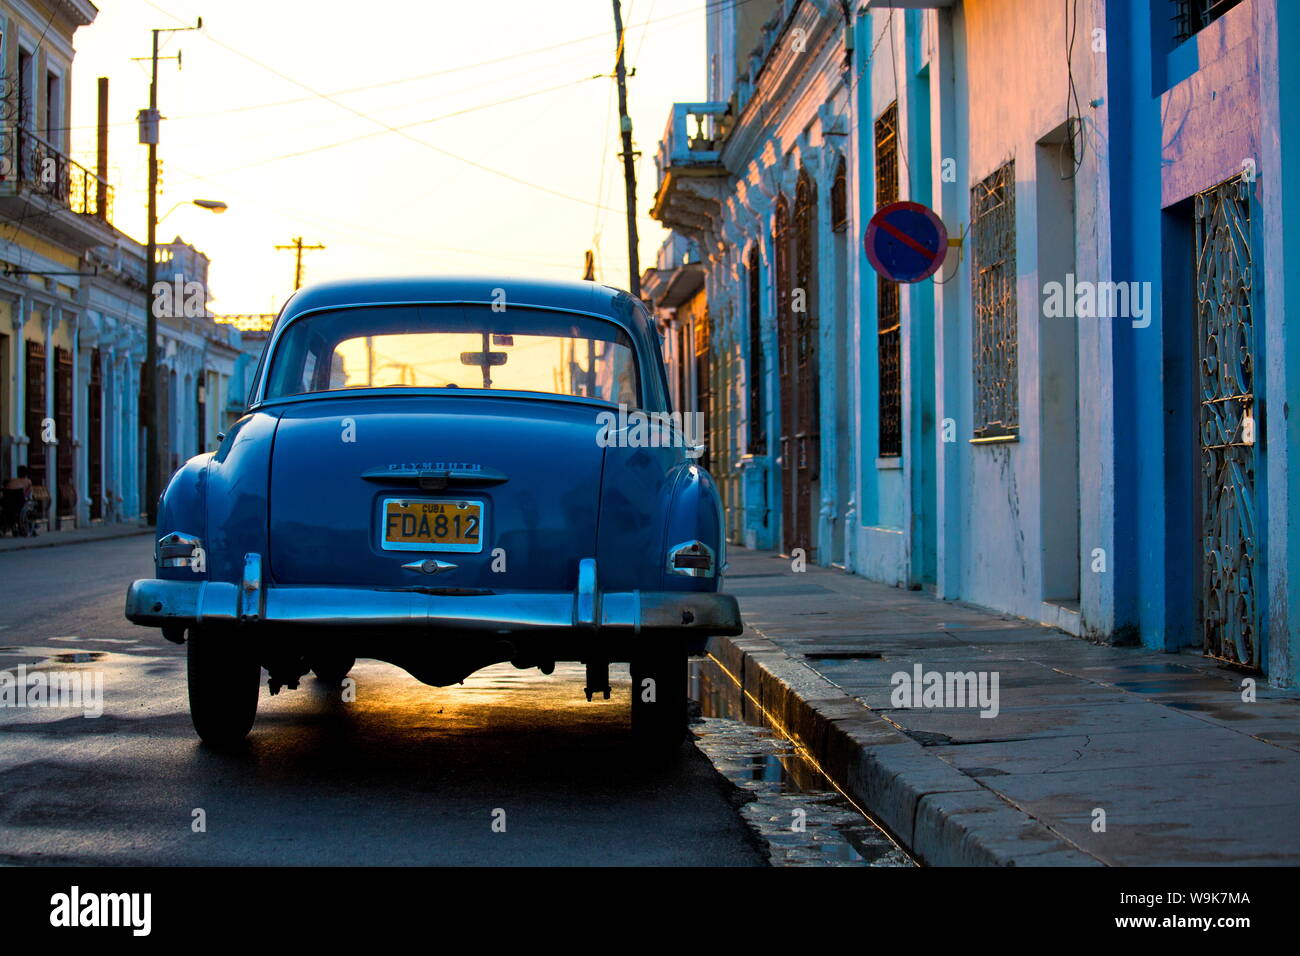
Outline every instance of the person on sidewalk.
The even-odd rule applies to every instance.
[[[29,476],[29,469],[24,465],[19,465],[16,476],[8,479],[4,484],[2,505],[3,513],[0,528],[7,530],[12,529],[16,536],[27,536],[36,532],[30,520],[31,499],[33,494],[33,486]]]
[[[32,492],[32,483],[29,476],[29,471],[27,465],[20,465],[17,469],[17,474],[7,480],[4,486],[5,490],[22,490],[24,493],[24,500],[30,499]]]

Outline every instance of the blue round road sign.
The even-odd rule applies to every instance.
[[[885,278],[902,283],[913,283],[930,277],[940,268],[948,252],[948,236],[946,228],[937,214],[922,204],[906,201],[898,201],[880,208],[870,220],[864,238],[865,252],[873,267]]]

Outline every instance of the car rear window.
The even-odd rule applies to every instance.
[[[614,323],[591,317],[515,307],[495,312],[490,306],[385,306],[350,308],[314,313],[290,322],[275,346],[265,397],[269,399],[308,393],[361,388],[428,388],[509,390],[585,397],[639,407],[640,386],[634,347],[628,334]]]

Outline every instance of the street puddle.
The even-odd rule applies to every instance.
[[[753,798],[742,807],[742,816],[767,845],[773,866],[914,866],[914,861],[881,828],[857,810],[793,744],[770,727],[760,713],[713,658],[691,660],[689,686],[692,699],[698,703],[700,717],[691,727],[700,749],[730,782]]]
[[[53,655],[52,660],[59,663],[92,663],[103,659],[108,655],[103,652],[74,652],[72,653],[61,653]]]
[[[119,656],[106,652],[95,651],[57,652],[50,647],[13,645],[0,647],[0,654],[11,657],[34,659],[31,664],[25,665],[29,672],[52,669],[58,665],[96,663],[112,657]]]

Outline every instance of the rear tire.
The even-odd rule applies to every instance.
[[[631,715],[633,740],[639,748],[656,755],[671,756],[678,752],[687,735],[688,714],[687,705],[687,655],[683,641],[671,640],[657,641],[635,655],[631,663],[632,691]]]
[[[187,669],[189,702],[192,721],[198,736],[208,745],[219,748],[232,747],[244,740],[255,721],[259,693],[261,667],[237,634],[193,626],[189,631],[187,646]]]

